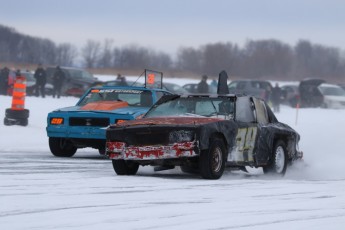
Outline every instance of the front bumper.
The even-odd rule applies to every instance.
[[[193,157],[198,155],[196,150],[197,144],[195,141],[191,142],[174,143],[174,144],[163,146],[165,145],[153,146],[128,146],[123,142],[112,142],[108,141],[106,144],[106,150],[107,154],[110,159],[138,160],[148,160],[169,159],[173,159],[185,157]]]
[[[77,126],[51,126],[51,125],[47,127],[47,135],[50,137],[72,138],[76,138],[95,139],[106,139],[106,128],[102,127],[97,127]]]

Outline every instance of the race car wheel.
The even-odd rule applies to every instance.
[[[134,175],[137,173],[139,166],[139,164],[135,162],[131,161],[119,160],[114,160],[113,158],[112,163],[113,167],[117,175]]]
[[[199,169],[198,167],[193,165],[194,166],[190,166],[182,165],[184,166],[180,166],[180,168],[182,172],[192,174],[196,174],[200,173]]]
[[[61,157],[71,157],[76,153],[77,149],[70,141],[64,138],[49,137],[49,146],[51,151],[54,156]]]
[[[215,139],[211,139],[209,149],[202,151],[199,158],[199,168],[201,176],[205,179],[219,179],[222,175],[224,171],[225,167],[226,155],[226,149],[223,141],[217,138],[213,138]]]
[[[284,175],[286,171],[287,167],[287,163],[288,159],[287,154],[286,147],[283,141],[279,140],[281,141],[277,141],[274,147],[273,152],[273,156],[268,166],[263,167],[264,174],[265,173],[269,173],[281,175]]]
[[[102,148],[98,149],[99,154],[104,156],[106,152],[105,148]]]

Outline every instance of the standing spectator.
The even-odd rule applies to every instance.
[[[126,80],[126,77],[125,76],[121,76],[120,81],[120,86],[128,86],[128,84]]]
[[[61,89],[65,79],[65,74],[61,68],[59,67],[61,66],[57,66],[55,72],[53,76],[53,97],[54,99],[56,95],[58,99],[61,95]]]
[[[208,79],[207,75],[203,75],[202,78],[202,80],[198,83],[197,90],[198,93],[208,93],[209,91],[209,87],[207,81],[207,77]]]
[[[5,67],[1,70],[0,75],[0,95],[7,95],[7,93],[9,85],[8,79],[9,77],[9,69],[6,67]]]
[[[278,113],[279,111],[280,113],[280,102],[282,94],[281,88],[280,88],[278,83],[276,83],[272,90],[271,97],[271,101],[273,105],[273,111]]]
[[[34,74],[34,78],[36,79],[35,92],[35,93],[37,97],[38,97],[40,93],[43,98],[45,97],[45,93],[46,77],[46,72],[42,66],[42,64],[38,64],[38,66]]]

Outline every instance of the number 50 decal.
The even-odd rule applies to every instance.
[[[236,140],[236,145],[231,152],[229,161],[234,161],[239,162],[243,161],[247,162],[251,162],[254,160],[253,157],[253,151],[255,146],[255,142],[257,133],[257,127],[249,127],[247,128],[239,128],[237,133]]]

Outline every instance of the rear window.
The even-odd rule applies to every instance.
[[[271,89],[272,87],[270,83],[269,82],[259,81],[252,81],[251,84],[252,87],[258,89],[262,89],[266,90],[267,89]]]

